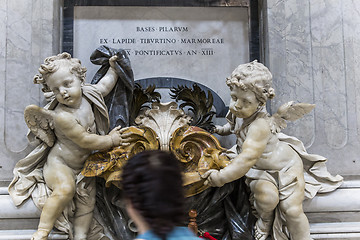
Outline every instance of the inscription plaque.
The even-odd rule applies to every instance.
[[[90,53],[100,45],[107,45],[114,48],[121,48],[125,49],[131,61],[134,73],[136,79],[155,77],[169,77],[182,78],[198,82],[215,91],[227,105],[230,100],[227,87],[224,80],[236,66],[249,61],[249,16],[247,8],[239,7],[153,7],[115,6],[74,6],[74,15],[73,55],[81,60],[88,69],[88,80],[94,75],[98,67],[92,64],[89,59]]]

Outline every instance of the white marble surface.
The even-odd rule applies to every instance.
[[[279,1],[267,0],[267,20],[268,46],[267,63],[274,76],[274,83],[277,95],[271,106],[273,111],[283,103],[290,100],[315,103],[316,109],[305,118],[289,125],[286,132],[303,140],[310,152],[320,154],[329,158],[328,167],[330,172],[345,175],[356,175],[360,172],[359,147],[360,127],[359,129],[360,109],[359,98],[360,84],[357,64],[360,47],[359,13],[360,3],[356,1],[315,1],[315,2],[295,0]],[[59,18],[58,1],[32,1],[26,0],[12,1],[0,0],[0,85],[0,167],[0,179],[11,180],[13,164],[31,150],[25,137],[27,128],[23,120],[23,109],[28,104],[41,102],[40,87],[32,84],[32,77],[45,57],[58,52]],[[225,72],[212,88],[224,95],[228,95],[228,90],[223,80],[242,60],[233,60]],[[139,64],[135,71],[136,78],[146,77]],[[181,62],[175,66],[181,70],[186,69]],[[208,74],[203,72],[193,71],[197,74]]]
[[[42,100],[41,87],[33,84],[32,79],[40,65],[46,57],[59,52],[59,44],[60,40],[59,1],[51,0],[20,0],[14,1],[0,0],[0,180],[10,180],[12,177],[12,170],[16,162],[28,153],[31,149],[26,138],[26,134],[28,130],[23,117],[23,111],[25,107],[30,104],[39,104]]]
[[[3,240],[27,240],[31,239],[32,234],[36,231],[32,230],[0,230],[0,239]],[[57,240],[68,239],[68,236],[63,234],[59,232],[51,232],[48,238],[50,240]]]
[[[315,110],[304,119],[299,120],[295,123],[290,124],[286,132],[303,140],[310,153],[316,153],[328,157],[328,168],[330,172],[345,175],[358,175],[360,171],[359,112],[360,106],[359,91],[358,56],[360,52],[359,44],[360,40],[360,2],[348,0],[339,1],[333,0],[321,0],[317,1],[305,0],[267,0],[268,12],[268,26],[269,54],[266,63],[274,75],[274,83],[277,95],[272,103],[272,110],[276,110],[282,103],[291,100],[296,100],[300,102],[308,102],[317,104]]]
[[[315,239],[359,239],[360,235],[360,221],[359,217],[360,207],[360,185],[358,185],[358,181],[353,179],[349,180],[346,180],[343,186],[335,192],[327,194],[317,195],[314,199],[305,201],[304,204],[304,208],[305,212],[309,218],[311,236]],[[22,221],[27,218],[30,221],[39,218],[39,211],[31,201],[27,201],[22,207],[15,209],[15,207],[11,206],[11,201],[9,195],[0,195],[0,220],[6,221],[6,220],[11,218],[13,226],[9,229],[16,229],[24,227],[25,225]],[[24,239],[35,230],[28,229],[23,231],[4,230],[0,230],[0,239]],[[64,235],[54,234],[52,239],[63,239]],[[321,222],[313,216],[322,216]],[[344,214],[348,216],[347,220],[341,217]],[[15,220],[19,218],[19,222]],[[352,186],[351,189],[347,187]]]
[[[359,198],[356,196],[360,196],[360,188],[355,188],[353,189],[338,189],[334,192],[323,194],[319,194],[313,199],[305,200],[303,206],[304,204],[304,212],[337,212],[356,211],[360,212],[360,201],[354,201],[354,198]]]
[[[330,172],[347,176],[360,174],[360,75],[359,71],[360,39],[360,1],[348,0],[267,0],[267,20],[265,32],[267,36],[266,62],[274,76],[274,82],[277,95],[272,104],[273,110],[285,102],[292,100],[315,103],[317,108],[307,117],[289,125],[286,132],[302,139],[311,152],[329,157],[328,166]],[[23,108],[30,103],[40,103],[42,100],[39,86],[32,85],[32,78],[44,58],[59,52],[59,37],[60,32],[59,11],[60,1],[52,0],[0,0],[0,180],[11,180],[14,164],[31,149],[25,137],[27,129],[23,119]],[[312,236],[316,239],[360,239],[359,198],[360,181],[345,181],[342,188],[326,197],[322,194],[311,200],[305,201],[304,205],[310,220]],[[39,213],[35,206],[24,205],[26,209],[20,214],[16,211],[3,190],[0,198],[0,224],[11,218],[27,216],[32,222]],[[0,239],[24,239],[28,239],[33,230],[29,230],[25,233],[20,231],[16,238],[11,231],[0,231]],[[218,83],[225,88],[224,79],[241,61],[235,60]],[[181,61],[177,66],[186,69]],[[139,71],[137,78],[141,78],[141,66]],[[223,92],[216,85],[213,89]],[[26,226],[20,221],[21,226]]]
[[[11,199],[9,195],[0,195],[0,201],[1,211],[0,218],[2,219],[23,218],[39,218],[41,213],[39,209],[35,206],[31,200],[27,201],[22,205],[19,207],[15,207],[15,206]]]
[[[76,6],[74,10],[74,56],[81,59],[83,63],[88,69],[88,76],[92,77],[99,67],[91,63],[89,59],[90,53],[100,45],[107,45],[111,47],[127,49],[133,68],[135,79],[154,77],[177,77],[197,81],[214,90],[224,101],[228,105],[230,98],[225,80],[231,73],[235,67],[242,63],[248,62],[249,56],[248,15],[247,8],[237,7],[228,8],[220,7],[110,7],[88,7]],[[165,41],[166,39],[171,42],[163,43],[153,43],[150,41]],[[199,42],[205,39],[210,39],[211,43]],[[143,51],[155,51],[148,56]],[[174,31],[175,27],[182,31]],[[158,55],[170,53],[172,55]]]

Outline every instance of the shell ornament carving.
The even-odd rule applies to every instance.
[[[197,126],[191,126],[194,122],[211,127],[211,120],[213,113],[211,112],[212,100],[210,95],[210,100],[203,100],[206,94],[201,94],[200,101],[190,97],[186,103],[183,103],[179,110],[177,102],[162,103],[150,100],[154,98],[143,95],[143,100],[137,105],[142,106],[143,103],[151,103],[151,107],[143,111],[135,118],[134,122],[136,126],[132,126],[127,129],[124,134],[131,133],[129,143],[129,145],[116,147],[108,151],[94,153],[86,161],[82,174],[87,177],[101,176],[106,180],[106,186],[113,184],[119,188],[121,179],[122,168],[128,159],[136,153],[147,150],[155,150],[159,149],[172,152],[181,163],[184,176],[184,185],[187,198],[201,192],[208,188],[200,176],[210,169],[219,169],[224,167],[230,162],[228,157],[225,155],[226,149],[222,148],[217,138],[204,129]],[[193,93],[201,90],[196,88],[193,90],[184,87],[180,87],[172,91],[177,100],[184,100]],[[183,109],[186,106],[192,106],[192,113],[207,113],[206,118],[201,118],[195,114],[195,120],[185,113]],[[154,89],[148,90],[155,96]],[[205,106],[206,110],[202,110]]]

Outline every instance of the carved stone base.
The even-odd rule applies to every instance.
[[[348,177],[345,176],[344,181],[341,187],[333,192],[325,194],[319,194],[313,199],[304,201],[304,210],[309,219],[311,236],[315,239],[360,239],[360,176]]]
[[[328,194],[319,194],[313,199],[304,201],[304,210],[309,219],[311,235],[313,239],[360,239],[360,177],[346,179],[341,187],[335,191]],[[7,192],[7,186],[3,185],[0,189],[0,239],[8,240],[12,239],[23,240],[28,240],[36,230],[40,214],[40,212],[31,201],[27,201],[20,208],[16,208],[13,204]],[[54,231],[49,238],[54,240],[67,239],[67,236]]]
[[[27,240],[31,239],[32,234],[36,231],[34,230],[0,230],[0,239],[13,240],[11,239],[22,240]],[[48,238],[50,240],[59,240],[68,239],[68,236],[59,232],[51,232]]]

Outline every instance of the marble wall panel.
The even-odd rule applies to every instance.
[[[311,6],[311,9],[313,60],[314,91],[319,107],[322,111],[318,111],[319,119],[323,119],[318,126],[322,129],[326,129],[324,141],[327,146],[334,149],[342,149],[347,143],[348,131],[346,108],[346,75],[344,70],[345,66],[342,13],[339,5],[339,1],[325,1],[327,2],[318,1]]]
[[[6,30],[7,8],[7,0],[0,0],[0,54],[0,134],[0,143],[2,147],[3,145],[3,141],[4,141],[3,137],[4,127],[5,107],[4,103],[5,103],[4,97],[5,99],[5,75],[6,63],[5,59],[6,53]]]
[[[23,115],[23,111],[26,106],[30,104],[42,104],[43,98],[40,86],[34,85],[32,79],[40,65],[46,57],[59,52],[59,40],[60,27],[59,12],[60,10],[59,1],[38,0],[19,0],[15,1],[5,0],[1,0],[0,5],[0,66],[0,82],[1,86],[0,97],[0,180],[10,180],[12,177],[12,170],[16,162],[27,154],[32,148],[28,143],[26,136],[28,129],[24,121]]]
[[[5,129],[4,136],[4,143],[7,151],[14,152],[20,152],[26,148],[27,144],[26,139],[20,138],[14,138],[13,134],[17,132],[26,134],[27,128],[23,121],[17,121],[23,118],[23,109],[30,100],[29,88],[31,88],[31,81],[25,81],[30,78],[31,69],[29,64],[31,57],[31,13],[27,10],[32,8],[32,3],[25,0],[18,1],[8,1],[7,12],[7,31],[6,54],[6,67],[5,82],[6,86],[5,99],[5,108],[6,112],[4,125]],[[24,7],[19,7],[19,4]]]
[[[311,114],[289,126],[285,133],[299,137],[309,149],[309,152],[321,154],[329,158],[328,166],[331,172],[347,175],[357,175],[360,169],[359,151],[360,133],[360,90],[359,72],[357,56],[360,52],[360,31],[357,23],[360,22],[360,2],[351,0],[336,1],[332,0],[305,1],[299,0],[267,0],[267,19],[268,45],[266,62],[274,76],[274,84],[277,95],[270,105],[273,112],[283,103],[292,100],[315,103],[317,107]],[[27,130],[23,120],[23,108],[30,103],[41,103],[42,99],[40,87],[32,84],[32,78],[44,58],[59,52],[60,18],[60,1],[36,0],[20,0],[16,1],[0,0],[0,167],[0,180],[9,180],[12,176],[12,169],[16,162],[31,149],[25,137]]]
[[[328,167],[331,172],[347,175],[357,175],[360,169],[359,152],[359,131],[358,112],[359,90],[357,61],[356,57],[359,53],[359,44],[360,38],[358,25],[360,2],[348,0],[343,1],[329,0],[321,0],[317,1],[287,0],[281,1],[267,0],[268,19],[269,55],[267,64],[272,72],[274,79],[274,84],[277,95],[270,105],[273,112],[284,102],[294,100],[301,102],[315,103],[316,107],[313,112],[304,118],[288,126],[285,132],[300,138],[309,149],[309,152],[321,154],[329,158]]]
[[[348,125],[348,144],[352,146],[355,150],[359,146],[360,136],[360,71],[359,67],[360,41],[360,29],[359,25],[360,21],[360,4],[354,4],[354,1],[350,0],[344,0],[342,5],[343,21],[343,29],[344,35],[343,39],[344,43],[343,46],[344,48],[345,64],[344,74],[346,75],[346,87],[347,91],[346,93]],[[354,158],[353,161],[359,161]]]
[[[269,17],[274,24],[271,30],[271,43],[269,53],[271,60],[269,64],[271,71],[275,71],[274,80],[274,84],[276,95],[271,108],[272,112],[276,112],[279,106],[289,101],[296,99],[301,95],[300,101],[310,103],[314,102],[313,95],[313,89],[311,77],[311,49],[309,15],[309,5],[306,1],[301,3],[294,0],[286,1],[282,1],[275,6],[279,9],[275,14],[270,14]],[[311,113],[301,120],[290,125],[287,133],[296,136],[301,135],[305,146],[310,147],[314,139],[315,126],[314,123],[314,113]],[[275,7],[269,4],[269,10]]]

